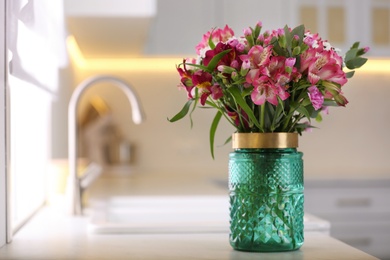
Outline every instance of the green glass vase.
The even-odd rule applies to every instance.
[[[250,145],[234,142],[238,139],[233,137],[233,145],[234,151],[230,154],[229,163],[230,220],[230,244],[235,250],[264,252],[297,250],[302,246],[304,238],[303,228],[304,204],[303,162],[302,158],[303,154],[296,149],[297,143],[290,144],[290,133],[286,137],[271,137],[269,134],[260,138],[260,144],[250,138],[245,141]]]

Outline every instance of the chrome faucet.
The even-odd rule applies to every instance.
[[[68,149],[69,173],[67,183],[67,200],[69,212],[74,215],[82,215],[82,202],[81,198],[82,192],[91,182],[99,176],[101,169],[97,164],[91,164],[87,169],[83,177],[84,178],[79,178],[77,172],[77,159],[78,155],[77,148],[77,111],[80,98],[85,91],[96,83],[101,82],[110,82],[116,84],[121,89],[122,89],[128,98],[132,109],[132,119],[135,124],[139,124],[144,120],[145,116],[138,97],[133,87],[124,81],[116,77],[105,75],[96,75],[98,76],[93,76],[85,80],[78,85],[71,96],[68,108]]]

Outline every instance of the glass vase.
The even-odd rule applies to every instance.
[[[260,144],[255,141],[246,140],[250,145],[237,144],[233,136],[233,145],[234,151],[230,154],[229,163],[230,220],[230,244],[235,250],[264,252],[271,251],[282,251],[297,250],[302,246],[304,238],[303,228],[304,204],[303,162],[302,158],[303,154],[296,150],[297,142],[292,144],[286,138],[272,137],[268,134]],[[276,139],[276,144],[271,139]]]

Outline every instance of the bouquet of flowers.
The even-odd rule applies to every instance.
[[[214,152],[214,139],[216,130],[222,116],[240,133],[253,132],[296,132],[300,134],[307,129],[312,127],[311,120],[321,121],[323,112],[327,113],[329,106],[345,106],[348,102],[342,91],[342,87],[354,74],[354,69],[361,67],[368,59],[360,57],[368,51],[368,47],[359,48],[359,42],[354,43],[346,53],[344,57],[340,56],[339,50],[331,46],[329,42],[320,38],[318,34],[313,34],[305,30],[304,24],[292,29],[287,26],[277,30],[261,32],[262,25],[259,21],[255,27],[244,29],[243,36],[237,38],[232,29],[226,25],[223,29],[219,28],[214,29],[204,34],[202,40],[196,47],[197,58],[188,58],[176,67],[181,79],[179,87],[186,90],[188,99],[181,111],[168,121],[173,122],[179,120],[189,114],[192,126],[191,114],[199,104],[203,107],[216,109],[216,114],[210,128],[210,145],[212,156]]]

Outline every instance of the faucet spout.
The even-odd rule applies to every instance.
[[[135,124],[139,124],[144,121],[145,115],[141,105],[140,100],[132,86],[123,80],[113,76],[105,75],[96,75],[98,76],[93,76],[85,80],[78,85],[71,96],[68,108],[68,148],[69,174],[67,184],[67,196],[69,212],[74,215],[82,215],[81,186],[81,180],[78,176],[77,171],[77,159],[78,155],[77,150],[77,111],[80,99],[80,98],[85,91],[96,83],[103,82],[109,82],[114,84],[120,88],[125,94],[129,100],[132,110],[132,119]]]

